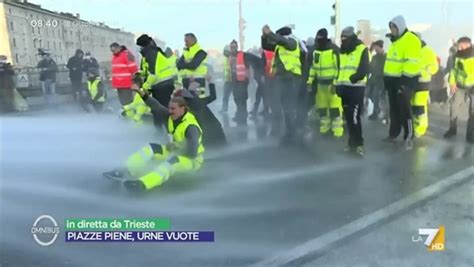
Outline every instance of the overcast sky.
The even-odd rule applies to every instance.
[[[128,31],[149,33],[167,42],[168,46],[179,49],[183,47],[183,34],[187,32],[194,32],[204,48],[220,48],[233,39],[238,39],[238,0],[87,0],[75,1],[53,0],[29,0],[48,9],[73,13],[80,13],[82,19],[103,22],[113,27],[123,28]],[[470,27],[466,34],[472,36],[472,31],[474,7],[473,1],[462,0],[341,0],[341,26],[355,25],[358,19],[366,19],[371,21],[372,26],[388,28],[388,21],[393,17],[400,14],[405,16],[408,24],[446,25],[443,14],[443,5],[448,5],[449,25],[453,28],[461,25]],[[309,36],[314,36],[318,28],[327,27],[332,36],[335,29],[328,24],[333,11],[331,6],[334,1],[326,0],[243,0],[243,17],[247,21],[246,38],[245,44],[247,49],[260,43],[261,27],[267,23],[275,30],[287,24],[296,24],[295,34],[300,38],[305,39]]]

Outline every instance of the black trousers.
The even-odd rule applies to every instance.
[[[103,111],[104,102],[98,102],[92,101],[92,105],[94,109],[97,113],[99,113]]]
[[[117,92],[120,104],[123,106],[127,105],[133,102],[133,91],[129,89],[117,89]]]
[[[401,86],[399,79],[395,78],[389,78],[385,80],[385,87],[387,88],[390,108],[390,121],[389,136],[392,138],[397,138],[400,134],[403,126],[404,132],[404,140],[413,139],[414,135],[412,115],[411,99],[414,93],[414,90]]]
[[[80,100],[81,100],[82,96],[83,89],[82,84],[82,80],[71,80],[71,84],[73,97],[75,101]]]
[[[364,140],[362,136],[362,129],[361,116],[363,112],[364,104],[364,95],[365,87],[349,86],[338,86],[337,90],[338,94],[341,98],[343,107],[344,116],[346,121],[347,129],[349,134],[348,145],[349,147],[353,148],[364,145]]]
[[[259,109],[260,103],[263,102],[263,110],[264,112],[268,112],[269,110],[269,104],[268,102],[266,90],[268,90],[267,87],[266,82],[258,81],[257,83],[258,85],[256,90],[255,99],[253,110],[253,112],[257,113]]]
[[[299,93],[299,77],[295,75],[284,75],[276,78],[272,94],[271,108],[272,110],[272,135],[279,135],[282,121],[282,115],[284,116],[285,126],[286,130],[285,131],[284,138],[292,138],[295,134],[297,114],[296,107],[297,100]]]
[[[235,116],[237,123],[246,123],[248,114],[247,106],[248,94],[248,81],[246,82],[233,82],[231,85],[235,103],[237,108]]]
[[[174,89],[174,84],[175,83],[166,81],[166,82],[152,86],[151,91],[153,98],[155,98],[162,105],[166,107],[168,107],[172,95],[175,88]],[[158,126],[165,125],[166,122],[161,119],[160,116],[153,116],[153,118],[155,126]]]
[[[229,100],[230,96],[232,93],[232,87],[230,82],[225,82],[224,87],[224,93],[223,98],[222,109],[223,111],[227,111],[228,109]]]
[[[168,83],[159,84],[152,86],[151,91],[153,97],[159,101],[162,106],[168,107],[169,103],[171,99],[171,95],[172,95],[175,88],[173,83],[170,83],[166,82]]]

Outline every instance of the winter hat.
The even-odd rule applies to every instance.
[[[283,27],[277,30],[276,33],[281,35],[283,36],[287,36],[291,34],[292,34],[292,29],[290,27],[286,26],[284,27]]]
[[[383,40],[378,40],[374,42],[373,45],[379,46],[379,47],[383,48],[384,43]]]
[[[316,35],[316,39],[327,39],[328,37],[328,33],[327,29],[323,28],[319,30],[318,31]]]
[[[151,37],[145,34],[141,35],[136,41],[136,45],[143,47],[147,46],[151,43],[152,39]]]
[[[350,26],[345,28],[344,28],[341,33],[341,36],[345,36],[347,37],[354,36],[355,34],[355,32],[354,27]]]

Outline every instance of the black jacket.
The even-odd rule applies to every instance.
[[[56,63],[51,57],[49,60],[43,59],[37,64],[37,68],[41,68],[40,73],[40,81],[50,80],[54,82],[56,81],[56,74],[58,70]]]
[[[83,63],[83,59],[77,56],[70,57],[67,63],[67,67],[69,70],[69,76],[72,82],[73,81],[82,81],[82,77],[84,69]]]
[[[379,81],[383,81],[384,73],[384,66],[386,58],[386,54],[384,53],[382,54],[377,54],[373,56],[371,61],[370,64],[370,71],[371,77],[370,75],[370,80]]]

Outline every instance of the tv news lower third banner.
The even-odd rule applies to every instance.
[[[144,218],[122,219],[113,219],[109,218],[103,219],[65,219],[65,241],[68,242],[214,242],[214,231],[170,231],[170,220],[159,218]]]

